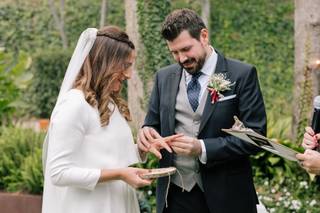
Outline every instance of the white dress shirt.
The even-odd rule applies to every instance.
[[[217,62],[218,56],[213,47],[211,45],[210,47],[212,51],[208,58],[206,60],[201,70],[199,71],[203,73],[202,74],[198,79],[199,83],[200,83],[201,87],[200,93],[198,101],[200,102],[201,99],[204,94],[211,76],[212,76],[215,70]],[[207,161],[206,149],[203,140],[200,140],[201,148],[202,148],[202,152],[199,158],[199,159],[204,165]],[[190,74],[184,69],[185,74],[186,78],[186,88],[191,79],[192,79],[192,75]]]

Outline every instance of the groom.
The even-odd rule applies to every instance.
[[[253,182],[249,155],[256,153],[257,149],[248,143],[240,140],[221,131],[224,128],[231,128],[234,122],[233,116],[237,116],[245,126],[261,134],[266,135],[266,116],[264,104],[259,85],[256,68],[251,65],[227,58],[209,44],[209,32],[201,19],[194,11],[187,9],[180,9],[174,11],[166,17],[162,27],[162,35],[167,42],[168,47],[177,63],[164,68],[157,72],[144,125],[138,135],[138,146],[141,153],[154,152],[160,159],[160,167],[175,166],[181,175],[159,178],[157,185],[157,213],[183,213],[232,213],[236,212],[243,213],[257,212],[256,205],[258,201]],[[218,93],[209,94],[208,85],[211,76],[219,76],[230,82],[228,90],[217,90],[223,95],[212,103],[213,96]],[[151,151],[152,143],[158,138],[172,135],[177,133],[183,133],[183,135],[168,142],[169,148],[161,149]],[[167,184],[171,184],[167,195]]]

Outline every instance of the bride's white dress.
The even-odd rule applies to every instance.
[[[127,122],[116,107],[107,126],[101,128],[100,123],[99,113],[97,109],[90,106],[85,100],[83,93],[79,90],[72,89],[68,91],[56,107],[55,113],[52,117],[49,133],[49,138],[44,185],[42,213],[133,213],[140,212],[135,191],[131,186],[120,180],[98,183],[101,169],[124,168],[139,161],[137,148],[133,141],[132,134]]]

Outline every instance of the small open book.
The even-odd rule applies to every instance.
[[[222,129],[222,131],[226,132],[245,141],[261,148],[265,150],[273,153],[286,159],[293,161],[298,161],[295,156],[298,152],[288,147],[277,142],[271,140],[255,132],[251,129],[247,128],[245,128],[242,122],[235,116],[234,115],[235,123],[231,129]]]

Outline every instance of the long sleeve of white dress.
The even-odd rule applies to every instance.
[[[66,93],[56,107],[52,115],[47,140],[47,152],[44,152],[45,172],[42,213],[90,213],[94,212],[105,213],[139,213],[139,207],[135,191],[132,187],[122,180],[115,180],[97,184],[101,173],[101,169],[114,169],[127,167],[138,162],[137,150],[133,139],[131,130],[126,120],[121,114],[116,106],[111,104],[113,111],[107,126],[101,127],[99,113],[98,109],[89,105],[86,101],[83,93],[79,90],[72,89]]]
[[[58,110],[53,117],[51,123],[50,136],[49,134],[50,142],[50,155],[48,163],[48,167],[51,180],[54,185],[61,186],[71,186],[83,188],[90,190],[93,190],[97,183],[100,176],[100,169],[84,168],[79,165],[78,164],[75,158],[75,153],[81,145],[82,142],[85,135],[86,127],[88,124],[88,112],[86,109],[86,103],[84,99],[80,99],[73,95],[70,95],[60,103],[63,107],[63,110]]]

